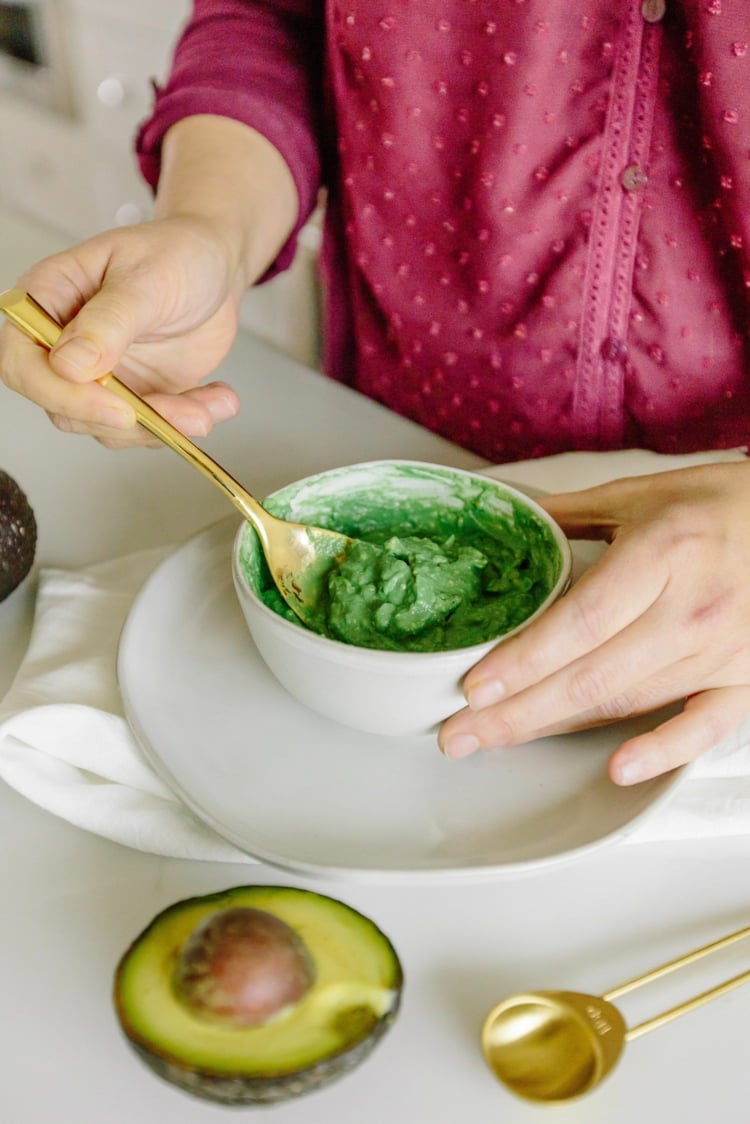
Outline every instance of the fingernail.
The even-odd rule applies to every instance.
[[[213,422],[222,422],[235,417],[238,411],[238,405],[235,398],[228,396],[223,396],[218,398],[209,400],[206,405]]]
[[[504,686],[499,680],[483,680],[467,690],[467,703],[472,710],[480,710],[499,702],[507,694]]]
[[[479,739],[475,735],[469,734],[456,734],[449,738],[446,743],[443,750],[445,756],[453,760],[457,760],[467,756],[479,749],[480,745]]]
[[[89,371],[98,364],[101,358],[101,353],[98,347],[90,340],[84,337],[74,337],[55,350],[55,355],[62,359],[74,369],[82,371]]]
[[[616,783],[623,785],[629,785],[640,782],[648,777],[648,773],[644,765],[640,760],[635,759],[618,764],[614,771]]]

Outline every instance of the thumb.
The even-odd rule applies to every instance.
[[[574,492],[537,497],[537,502],[560,526],[566,535],[573,538],[599,540],[610,540],[620,524],[612,507],[606,504],[606,496],[599,487]]]
[[[648,500],[652,495],[657,477],[650,475],[619,478],[578,491],[542,497],[537,500],[570,537],[585,539],[603,539],[611,541],[619,529],[637,522],[641,522],[659,508]]]
[[[132,287],[121,283],[105,283],[101,290],[90,299],[64,328],[59,339],[50,351],[50,363],[56,373],[74,382],[86,382],[100,377],[112,369],[121,359],[131,344],[151,322],[154,306]]]

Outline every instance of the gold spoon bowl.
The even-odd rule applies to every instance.
[[[106,373],[98,381],[132,406],[139,423],[156,437],[184,458],[218,487],[253,526],[258,534],[271,575],[283,598],[303,623],[313,626],[326,575],[345,555],[354,540],[336,531],[287,521],[272,515],[225,470],[112,373]],[[63,328],[30,295],[21,290],[12,289],[0,294],[0,311],[18,328],[49,351],[57,341]]]
[[[750,971],[744,972],[632,1028],[628,1028],[622,1015],[611,1000],[749,936],[748,926],[682,956],[612,989],[602,996],[561,990],[537,991],[516,995],[502,1001],[491,1010],[483,1025],[481,1041],[484,1058],[495,1076],[517,1095],[530,1101],[554,1103],[573,1099],[590,1091],[604,1079],[617,1063],[626,1043],[731,990],[750,980]]]
[[[619,1060],[628,1034],[624,1020],[616,1007],[601,998],[571,991],[538,991],[511,997],[496,1006],[485,1025],[483,1036],[483,1049],[486,1060],[497,1077],[512,1091],[526,1099],[540,1101],[563,1101],[581,1095],[602,1081]]]

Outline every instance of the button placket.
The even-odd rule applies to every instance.
[[[584,280],[584,299],[572,417],[605,444],[621,440],[623,421],[622,407],[628,359],[627,343],[632,292],[632,274],[638,242],[638,229],[644,190],[648,184],[647,167],[658,81],[661,28],[651,26],[641,11],[644,0],[631,0],[612,76],[612,96],[604,134],[603,179],[592,222],[586,273]]]

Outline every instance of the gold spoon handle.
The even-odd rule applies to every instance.
[[[711,1000],[731,991],[750,980],[750,970],[747,970],[660,1014],[653,1017],[626,1031],[625,1040],[630,1041],[673,1020],[674,1019],[699,1007]]]
[[[603,995],[604,1000],[610,1001],[679,969],[750,936],[750,925],[736,931],[665,963],[612,989]],[[662,1013],[657,1015],[626,1031],[625,1038],[630,1041],[677,1018],[722,995],[750,980],[750,971],[746,971]]]
[[[261,506],[233,477],[111,372],[100,377],[98,381],[125,401],[132,407],[139,423],[152,434],[183,457],[216,485],[254,526],[265,546],[268,541],[264,522],[273,518]],[[62,328],[33,297],[21,290],[12,289],[0,294],[0,311],[17,327],[35,341],[48,349],[52,348],[61,334]]]
[[[688,965],[712,953],[720,950],[750,936],[750,926],[746,926],[721,938],[663,964],[610,990],[602,996],[605,1000],[610,1001],[653,981],[662,977],[671,972]]]

